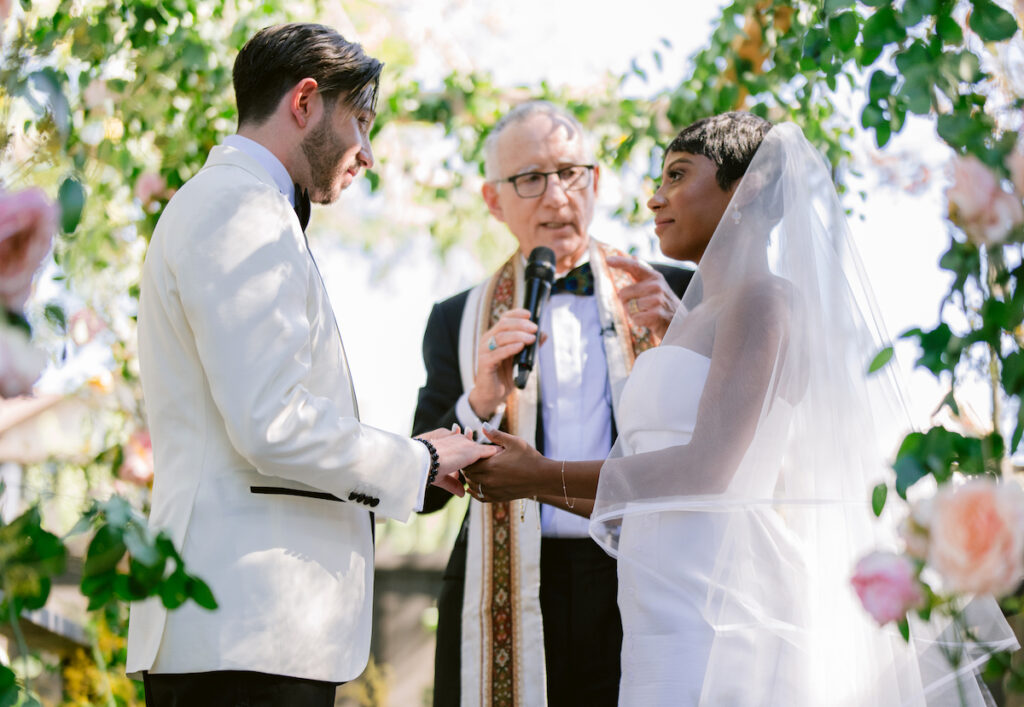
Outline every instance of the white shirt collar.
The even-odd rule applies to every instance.
[[[290,204],[294,207],[295,185],[286,168],[274,154],[260,143],[240,135],[233,134],[224,138],[223,144],[227,146],[241,151],[256,160],[268,173],[273,179],[280,192],[287,198]]]

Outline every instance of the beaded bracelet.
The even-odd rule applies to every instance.
[[[422,438],[413,438],[414,440],[419,442],[426,446],[430,456],[430,464],[427,481],[427,485],[433,484],[439,472],[439,457],[433,444],[427,440]]]
[[[564,475],[565,465],[565,461],[563,458],[561,465],[561,477],[563,489],[563,493],[565,500],[566,507],[570,510],[574,509],[576,500],[575,496],[570,505],[569,498],[567,492]]]

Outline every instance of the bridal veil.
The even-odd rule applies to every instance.
[[[710,359],[689,442],[661,447],[639,444],[637,434],[622,434],[602,470],[590,532],[606,550],[634,568],[621,592],[645,592],[649,582],[672,582],[674,548],[705,542],[712,551],[695,599],[710,634],[700,704],[735,705],[739,682],[765,690],[756,704],[817,705],[926,705],[987,704],[975,676],[990,653],[1017,645],[993,600],[979,598],[968,613],[981,643],[970,643],[957,671],[950,667],[938,647],[961,640],[939,621],[912,623],[909,645],[893,626],[879,628],[861,607],[849,581],[857,559],[873,550],[898,548],[893,518],[875,519],[869,506],[872,487],[890,476],[889,462],[910,424],[893,374],[888,368],[869,376],[867,366],[886,339],[827,165],[794,124],[782,124],[770,129],[732,198],[661,346],[679,347]],[[706,537],[641,537],[656,553],[620,548],[622,526],[634,518],[674,518],[686,515],[711,519],[714,531]],[[653,381],[648,394],[656,398],[656,387],[673,381]],[[671,624],[651,630],[672,633]]]

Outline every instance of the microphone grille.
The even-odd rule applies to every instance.
[[[555,277],[555,255],[552,249],[545,246],[538,246],[531,251],[526,268],[525,275],[526,278],[538,278],[549,282],[553,282]]]

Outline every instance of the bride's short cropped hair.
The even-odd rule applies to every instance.
[[[735,111],[721,114],[699,120],[684,128],[668,146],[665,152],[685,152],[706,157],[717,166],[716,181],[723,191],[730,189],[734,183],[743,177],[763,139],[772,127],[772,123],[751,113]]]

